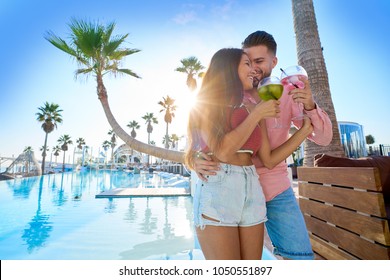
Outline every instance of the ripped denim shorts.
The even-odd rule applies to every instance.
[[[258,175],[254,166],[239,166],[227,164],[220,164],[221,168],[216,175],[208,176],[208,182],[198,180],[193,201],[194,207],[194,225],[203,229],[207,225],[241,227],[256,225],[267,221],[265,198],[259,182]]]

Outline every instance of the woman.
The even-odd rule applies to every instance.
[[[210,154],[214,160],[221,162],[221,170],[214,176],[210,176],[207,182],[199,181],[194,198],[194,214],[197,236],[206,259],[260,259],[262,254],[264,229],[264,223],[267,219],[266,214],[265,200],[252,159],[253,154],[257,154],[262,157],[264,161],[271,161],[290,151],[287,145],[275,151],[270,151],[265,125],[259,123],[262,119],[279,116],[279,101],[272,100],[247,107],[243,105],[244,91],[252,89],[253,71],[249,58],[241,49],[220,49],[212,58],[208,69],[204,77],[197,99],[197,103],[191,111],[188,126],[189,144],[185,159],[190,168],[194,169],[194,159],[198,151]],[[311,131],[311,124],[306,122],[306,125],[293,136],[291,141],[302,141]]]

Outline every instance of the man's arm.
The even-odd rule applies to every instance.
[[[314,129],[313,132],[308,138],[310,140],[321,146],[325,146],[329,145],[332,140],[333,137],[332,124],[329,117],[326,112],[317,106],[316,109],[314,109],[310,111],[306,111],[306,113],[309,117],[311,120]]]

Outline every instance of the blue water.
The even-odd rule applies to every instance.
[[[163,185],[165,181],[156,174],[152,176],[140,175],[130,175],[124,172],[92,171],[48,175],[14,180],[0,181],[0,259],[5,260],[17,259],[22,260],[34,259],[53,260],[122,260],[140,260],[144,259],[157,260],[171,259],[180,260],[204,259],[194,234],[192,220],[192,200],[191,196],[173,197],[95,198],[95,195],[103,191],[118,187],[138,187],[143,184],[150,188],[152,182]],[[265,251],[264,259],[273,258],[269,252]]]

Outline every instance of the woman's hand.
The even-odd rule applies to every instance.
[[[299,130],[303,132],[308,136],[312,133],[314,129],[312,125],[311,121],[309,117],[305,115],[303,120],[303,124],[301,128]]]
[[[254,113],[258,114],[259,118],[259,120],[266,118],[272,118],[272,117],[276,118],[280,117],[280,109],[279,104],[280,106],[280,101],[276,100],[269,100],[267,101],[262,101],[257,104],[253,109],[253,113]]]

